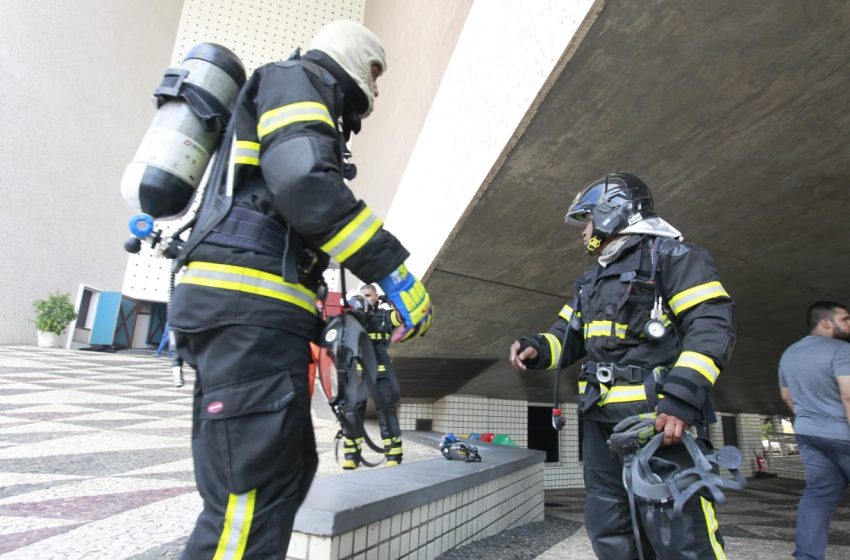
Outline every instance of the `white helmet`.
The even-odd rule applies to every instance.
[[[368,109],[360,117],[365,118],[370,114],[373,108],[376,89],[371,70],[373,64],[377,64],[381,69],[379,75],[384,73],[387,67],[385,50],[379,38],[371,30],[356,22],[345,20],[338,20],[327,24],[314,36],[309,48],[321,51],[329,56],[346,71],[349,76],[356,82],[365,95],[368,101]]]

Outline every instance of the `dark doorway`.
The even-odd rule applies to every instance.
[[[737,420],[736,416],[721,416],[721,422],[724,440],[724,445],[731,445],[739,447],[739,443],[737,425]]]
[[[552,409],[548,407],[529,406],[528,409],[528,448],[544,451],[546,454],[545,462],[559,462],[558,438],[559,432],[554,429],[552,425]]]

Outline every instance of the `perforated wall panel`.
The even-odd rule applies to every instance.
[[[193,46],[202,42],[214,42],[225,46],[238,55],[249,73],[262,64],[286,58],[298,46],[306,49],[313,35],[326,23],[338,19],[345,19],[363,22],[365,0],[185,0],[171,61],[163,61],[163,70],[168,66],[178,66],[186,52]],[[130,256],[123,283],[123,293],[136,299],[167,302],[170,262],[145,245],[139,254]],[[166,236],[173,233],[183,220],[158,223]],[[158,84],[161,76],[150,76],[151,90]]]

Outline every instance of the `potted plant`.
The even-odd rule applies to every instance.
[[[56,292],[46,298],[37,300],[32,304],[36,312],[35,322],[38,333],[38,347],[62,347],[62,341],[61,336],[65,331],[69,323],[77,317],[74,306],[71,302],[69,293]]]

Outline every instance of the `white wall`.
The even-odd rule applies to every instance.
[[[185,0],[176,34],[172,39],[173,48],[170,58],[164,58],[151,77],[158,80],[166,66],[178,66],[186,52],[200,42],[214,42],[227,47],[237,55],[245,66],[248,75],[263,64],[287,58],[297,46],[306,51],[312,37],[322,26],[333,20],[344,19],[362,22],[366,0],[292,0],[267,2],[262,0]],[[122,288],[124,294],[140,299],[165,302],[168,298],[168,281],[171,262],[158,256],[145,245],[138,255],[129,256]],[[173,232],[180,220],[156,224],[169,234]],[[148,108],[147,114],[149,119],[153,117],[153,108]]]
[[[452,56],[398,188],[386,221],[387,228],[399,237],[413,255],[407,264],[414,273],[421,275],[427,271],[468,207],[482,194],[506,151],[523,131],[534,110],[536,100],[557,67],[562,67],[570,53],[569,43],[582,35],[581,25],[593,4],[592,0],[550,0],[535,2],[512,0],[475,1],[469,12]]]
[[[150,95],[171,50],[182,3],[178,0],[132,0],[110,1],[84,0],[0,0],[0,122],[4,123],[0,143],[0,344],[36,343],[31,302],[56,290],[69,292],[73,301],[80,282],[106,290],[119,290],[127,259],[123,249],[128,213],[119,190],[120,176],[149,120]]]

